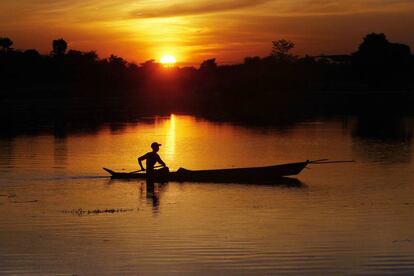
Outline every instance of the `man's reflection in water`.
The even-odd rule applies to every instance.
[[[147,180],[146,183],[146,193],[147,201],[152,202],[152,205],[154,210],[158,210],[159,202],[159,198],[160,194],[159,187],[160,184],[154,182],[150,180]]]
[[[160,200],[160,195],[165,183],[155,183],[154,181],[146,180],[145,186],[142,182],[139,191],[139,195],[140,199],[144,199],[144,193],[147,203],[151,204],[153,208],[153,211],[158,211]]]

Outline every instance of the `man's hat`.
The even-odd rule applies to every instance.
[[[156,142],[154,142],[151,144],[151,148],[153,148],[161,146],[162,145]]]

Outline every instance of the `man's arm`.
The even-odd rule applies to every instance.
[[[158,154],[157,156],[157,162],[159,163],[164,167],[166,167],[166,165],[162,160]]]
[[[147,159],[146,154],[138,158],[138,163],[141,168],[141,170],[143,170],[144,172],[145,169],[142,164],[142,161],[146,159],[146,157]]]

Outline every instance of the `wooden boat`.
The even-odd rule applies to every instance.
[[[181,168],[175,172],[169,172],[168,169],[162,169],[155,172],[151,179],[152,180],[158,182],[176,181],[181,182],[191,181],[192,182],[245,182],[243,183],[268,182],[278,180],[283,177],[297,175],[309,164],[309,160],[304,162],[290,163],[264,167],[240,168],[235,168],[212,170],[189,170]],[[106,168],[102,168],[110,174],[112,179],[147,179],[147,173],[134,173],[116,172]]]

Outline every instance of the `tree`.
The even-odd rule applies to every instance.
[[[96,62],[98,60],[98,56],[96,52],[97,51],[88,51],[83,53],[83,57],[87,60],[94,62]]]
[[[392,64],[397,65],[403,65],[409,63],[411,56],[411,51],[409,46],[407,45],[389,42],[384,33],[372,33],[365,36],[362,43],[360,44],[357,52],[353,54],[356,63],[365,65],[374,66],[382,65],[384,66]]]
[[[111,54],[108,61],[110,65],[116,67],[120,68],[124,68],[125,67],[127,62],[121,57],[119,57],[115,55]]]
[[[8,51],[10,50],[12,45],[13,45],[13,41],[9,38],[4,37],[0,37],[0,47],[1,47],[3,51]]]
[[[278,59],[278,60],[287,61],[291,60],[295,57],[293,55],[289,54],[289,51],[295,47],[295,46],[294,42],[287,40],[281,39],[283,40],[272,41],[272,49],[271,56]]]
[[[67,57],[74,59],[81,59],[83,54],[82,52],[77,50],[72,50],[72,49],[68,51],[66,55],[67,55]]]
[[[66,41],[62,38],[54,40],[53,39],[52,48],[53,46],[52,54],[57,57],[59,56],[63,56],[66,53],[67,47],[68,46]]]
[[[33,59],[40,58],[41,56],[39,52],[35,49],[27,49],[29,50],[25,50],[24,53],[25,57],[30,58],[28,59]]]
[[[160,69],[161,67],[160,63],[156,62],[154,59],[150,59],[141,64],[141,66],[145,73],[146,72],[153,73],[155,71]]]
[[[360,56],[366,57],[377,58],[382,58],[386,56],[388,51],[388,48],[390,43],[387,39],[384,33],[372,33],[365,36],[362,43],[359,46],[358,50],[356,54]]]
[[[244,64],[247,65],[254,65],[259,64],[261,60],[260,57],[256,56],[252,57],[245,57],[244,60]]]
[[[98,58],[98,56],[95,51],[82,52],[77,50],[72,50],[72,49],[68,51],[67,51],[66,55],[69,60],[71,60],[76,61],[76,62],[85,64],[86,63],[93,63],[97,62]]]
[[[208,59],[203,61],[200,65],[200,71],[209,72],[213,71],[217,69],[217,65],[216,60],[215,58],[211,59]]]

